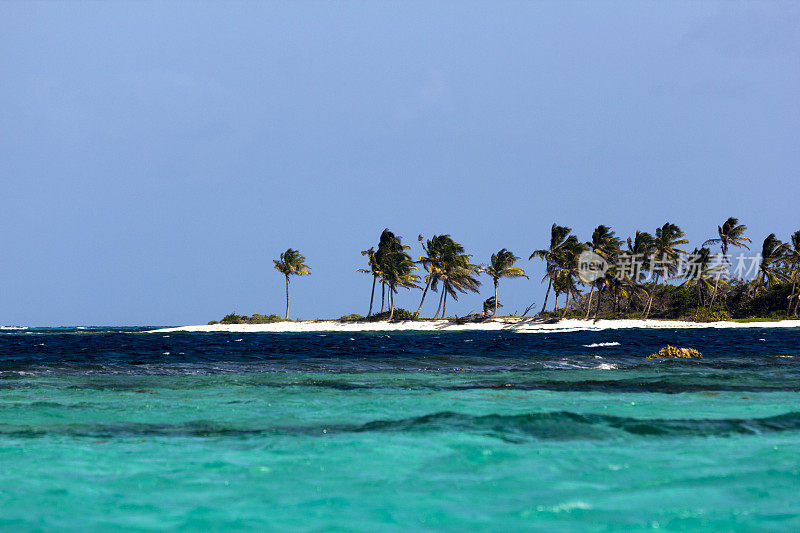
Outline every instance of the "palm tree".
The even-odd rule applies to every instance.
[[[792,305],[794,302],[794,311],[793,316],[797,316],[798,312],[798,306],[800,303],[800,294],[796,293],[798,281],[800,278],[800,229],[790,236],[790,245],[787,250],[785,260],[786,266],[792,281],[792,288],[789,300],[789,306],[787,309],[787,315],[791,313]]]
[[[442,317],[446,317],[446,306],[448,294],[457,302],[459,293],[478,292],[480,283],[476,276],[480,273],[480,268],[470,262],[471,255],[463,253],[456,253],[459,251],[463,252],[463,248],[459,246],[451,248],[442,258],[441,268],[437,276],[431,280],[431,289],[437,292],[439,284],[443,287],[434,319],[438,318],[441,310]]]
[[[299,251],[288,248],[285,252],[281,253],[279,259],[274,260],[274,268],[285,275],[286,299],[286,307],[285,318],[288,319],[289,305],[289,275],[310,275],[310,268],[305,263],[306,259]]]
[[[378,278],[382,280],[381,283],[382,296],[381,301],[381,313],[384,312],[386,292],[386,284],[383,280],[382,269],[390,256],[393,254],[403,252],[410,248],[402,245],[399,238],[387,228],[382,231],[379,240],[378,249],[375,253],[374,260],[377,266]]]
[[[420,277],[413,272],[418,270],[404,246],[401,250],[391,253],[385,255],[381,267],[381,277],[382,281],[387,287],[390,314],[387,320],[392,320],[394,312],[394,294],[398,293],[398,288],[421,288],[417,283]]]
[[[772,233],[765,238],[762,245],[761,257],[758,270],[754,278],[749,285],[749,289],[755,293],[762,291],[767,287],[771,287],[783,280],[786,276],[781,270],[781,265],[790,249],[789,245],[782,242]]]
[[[617,275],[621,279],[620,288],[623,293],[627,293],[626,312],[630,309],[634,297],[638,298],[643,295],[645,300],[649,294],[640,286],[645,277],[645,273],[649,271],[654,238],[649,232],[636,231],[634,238],[627,237],[627,251],[621,253]]]
[[[677,225],[667,222],[660,228],[656,229],[655,237],[652,244],[652,249],[653,255],[660,261],[660,268],[655,268],[655,264],[651,264],[651,269],[655,270],[655,278],[644,315],[644,319],[648,319],[651,308],[655,292],[659,279],[663,275],[664,280],[674,275],[677,271],[680,258],[680,254],[685,254],[685,251],[676,247],[689,242],[684,238],[685,234]]]
[[[373,307],[374,295],[376,282],[379,277],[378,263],[377,262],[374,247],[370,247],[369,249],[361,252],[362,256],[368,256],[369,269],[357,269],[357,272],[371,274],[373,278],[369,309],[367,317],[371,316]]]
[[[720,244],[721,248],[723,264],[729,264],[728,253],[729,246],[745,248],[749,250],[749,246],[744,242],[748,243],[752,241],[743,235],[747,228],[745,224],[739,224],[739,220],[734,217],[729,217],[722,226],[718,226],[718,233],[719,237],[706,240],[702,245],[704,247],[711,244]],[[718,284],[720,278],[718,277],[713,290],[711,300],[709,304],[709,310],[713,304],[716,297]]]
[[[496,297],[490,297],[484,301],[482,306],[483,308],[483,317],[485,318],[487,313],[490,309],[494,310],[493,318],[495,316],[497,307],[503,307],[503,305],[497,303]]]
[[[560,285],[560,292],[564,292],[566,296],[562,318],[566,316],[568,309],[570,294],[576,301],[581,292],[577,289],[578,269],[578,259],[581,253],[586,250],[586,246],[578,241],[577,237],[570,235],[564,243],[558,256],[558,261],[556,265],[556,280]]]
[[[697,291],[697,300],[698,304],[696,309],[695,318],[698,317],[700,308],[703,306],[703,294],[712,293],[719,285],[721,271],[725,268],[724,265],[715,264],[709,249],[704,246],[699,249],[695,248],[690,257],[690,261],[682,276],[687,279],[680,285],[689,287],[694,286]],[[714,284],[710,279],[715,278]],[[725,281],[721,282],[726,285]]]
[[[490,264],[481,269],[492,278],[494,285],[494,306],[493,317],[496,316],[498,303],[497,295],[499,280],[504,277],[510,278],[513,277],[523,277],[528,278],[523,269],[513,267],[513,264],[520,258],[504,248],[491,256]]]
[[[445,270],[445,264],[453,258],[465,254],[463,246],[453,240],[450,235],[435,235],[430,239],[426,243],[420,234],[418,239],[426,255],[419,257],[417,263],[422,264],[427,272],[425,279],[426,283],[419,306],[415,314],[419,315],[429,288],[431,287],[432,282],[442,275]]]
[[[530,254],[529,260],[534,258],[543,259],[546,263],[546,274],[541,280],[548,279],[548,286],[545,299],[540,314],[544,313],[549,295],[551,289],[555,278],[560,255],[572,228],[559,226],[554,223],[551,228],[551,235],[549,248],[537,250]]]
[[[620,240],[615,236],[615,232],[611,230],[609,226],[599,225],[594,231],[592,235],[592,240],[584,244],[591,250],[606,260],[608,264],[612,264],[612,260],[619,248]],[[607,280],[605,276],[599,279],[595,282],[590,284],[591,286],[585,319],[588,319],[591,309],[593,293],[596,285],[600,288],[604,287]],[[600,296],[598,295],[597,308],[599,312],[600,303]]]

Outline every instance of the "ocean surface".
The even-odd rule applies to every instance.
[[[149,333],[145,328],[0,329],[0,531],[282,530],[393,531],[423,530],[477,531],[586,531],[635,530],[800,531],[800,329],[619,330],[559,333],[465,332],[258,334]],[[667,344],[697,348],[704,358],[691,360],[649,360],[644,357]]]

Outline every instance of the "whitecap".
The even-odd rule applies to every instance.
[[[597,369],[606,370],[611,370],[616,369],[619,367],[617,365],[613,364],[606,363],[602,363],[597,366],[593,368]]]
[[[604,347],[618,346],[622,345],[618,342],[602,342],[598,343],[594,343],[582,346],[589,348]]]

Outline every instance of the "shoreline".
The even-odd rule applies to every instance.
[[[446,331],[512,331],[524,333],[549,332],[598,331],[613,329],[690,329],[713,328],[717,329],[740,328],[783,328],[800,327],[800,320],[785,320],[770,322],[734,322],[730,321],[708,322],[697,322],[651,319],[647,320],[625,319],[598,320],[566,319],[554,322],[540,319],[513,317],[503,317],[479,322],[470,322],[453,319],[404,321],[394,322],[342,322],[335,320],[318,320],[278,322],[265,324],[232,324],[190,325],[152,330],[147,333],[193,332],[204,333],[219,332],[252,333],[368,332],[407,331],[431,332]]]

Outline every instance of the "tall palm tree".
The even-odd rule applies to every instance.
[[[565,245],[567,239],[571,231],[571,228],[560,226],[554,223],[551,228],[550,244],[548,248],[537,250],[530,254],[529,259],[537,258],[546,261],[546,274],[541,280],[548,279],[548,286],[546,296],[540,314],[544,312],[546,307],[550,291],[557,273],[557,266],[559,262],[559,257]]]
[[[800,229],[791,235],[790,240],[790,244],[786,252],[785,263],[790,277],[792,281],[792,287],[787,310],[787,315],[791,313],[792,307],[794,303],[794,309],[793,316],[797,316],[798,312],[798,307],[800,303],[800,295],[796,292],[798,284],[800,280]]]
[[[381,279],[381,289],[382,293],[381,302],[381,313],[384,313],[387,286],[382,275],[382,270],[392,254],[403,252],[410,248],[402,245],[400,237],[397,236],[386,227],[382,232],[379,239],[378,249],[375,253],[375,261],[377,265],[379,273],[379,279]]]
[[[608,264],[612,264],[612,260],[619,248],[620,240],[615,236],[615,232],[608,226],[603,225],[599,225],[593,232],[591,241],[585,243],[588,249],[599,255],[606,260]],[[590,292],[585,319],[588,319],[591,310],[593,294],[596,286],[599,288],[605,286],[606,280],[605,276],[599,279],[595,282],[590,284]],[[598,300],[597,307],[599,312],[599,301],[600,297],[598,294]]]
[[[719,244],[721,248],[723,265],[729,265],[728,250],[730,246],[744,248],[749,250],[749,246],[744,243],[751,243],[750,239],[744,236],[747,226],[739,223],[738,219],[734,217],[729,217],[722,226],[718,226],[718,238],[707,239],[702,245],[704,247]],[[716,297],[720,278],[718,277],[714,287],[709,305],[709,310],[713,304]]]
[[[394,296],[398,291],[399,288],[421,288],[417,283],[419,276],[413,272],[419,270],[403,246],[403,249],[385,255],[381,267],[381,276],[382,282],[386,284],[389,304],[389,315],[388,320],[392,320],[395,308],[394,305]]]
[[[633,238],[627,237],[627,251],[621,252],[617,275],[621,282],[618,289],[627,294],[626,311],[630,309],[633,298],[646,300],[649,295],[641,285],[649,271],[654,239],[651,234],[637,230]]]
[[[497,295],[499,282],[500,278],[523,277],[528,278],[523,269],[513,267],[514,263],[520,258],[504,248],[491,256],[490,263],[481,269],[485,272],[492,278],[494,286],[494,305],[493,318],[497,314],[498,301]]]
[[[310,268],[305,264],[306,258],[298,251],[290,248],[281,253],[279,259],[274,260],[274,268],[284,274],[285,278],[286,296],[286,305],[285,318],[288,319],[289,305],[289,277],[292,275],[310,275]]]
[[[655,264],[651,264],[651,268],[655,271],[655,278],[644,315],[644,319],[648,319],[651,308],[655,292],[660,276],[666,279],[674,275],[677,271],[680,258],[680,254],[684,254],[687,252],[677,247],[689,242],[684,238],[685,234],[677,225],[667,222],[661,228],[657,228],[653,242],[652,250],[653,254],[658,260],[660,264],[660,268],[655,268]]]
[[[470,262],[471,255],[462,253],[451,253],[456,250],[464,251],[462,247],[450,248],[450,252],[443,256],[440,272],[432,280],[430,288],[436,292],[441,284],[442,290],[437,309],[434,319],[438,318],[441,310],[442,317],[446,317],[446,305],[448,295],[457,301],[459,293],[478,292],[480,283],[476,276],[480,273],[480,268]]]
[[[708,295],[719,286],[721,270],[725,269],[724,265],[715,264],[709,248],[703,247],[699,248],[695,248],[690,256],[690,260],[685,271],[683,273],[683,277],[687,279],[680,285],[689,287],[694,286],[697,291],[697,306],[695,316],[697,319],[700,309],[703,305],[704,294]],[[728,282],[722,281],[726,286]]]
[[[782,242],[772,233],[765,238],[762,244],[761,258],[756,275],[749,285],[749,289],[755,293],[760,292],[768,287],[771,287],[785,279],[785,275],[781,270],[781,263],[785,261],[785,257],[790,248],[788,244]]]
[[[561,287],[561,292],[565,292],[566,296],[562,318],[564,318],[568,310],[570,294],[576,301],[580,293],[577,287],[577,281],[579,276],[578,269],[578,259],[581,253],[586,250],[586,246],[577,239],[574,235],[570,235],[565,242],[558,256],[558,261],[556,265],[556,279]]]
[[[425,280],[426,284],[423,293],[416,315],[419,315],[429,288],[433,282],[445,272],[445,265],[455,257],[460,256],[465,254],[463,246],[453,240],[450,235],[435,235],[426,242],[420,234],[418,239],[426,255],[419,257],[417,263],[422,264],[426,271]]]
[[[357,269],[358,272],[371,274],[373,278],[372,286],[369,309],[367,317],[370,317],[372,313],[374,297],[376,282],[380,275],[379,266],[376,254],[373,246],[368,249],[361,252],[362,256],[368,256],[369,269]]]

